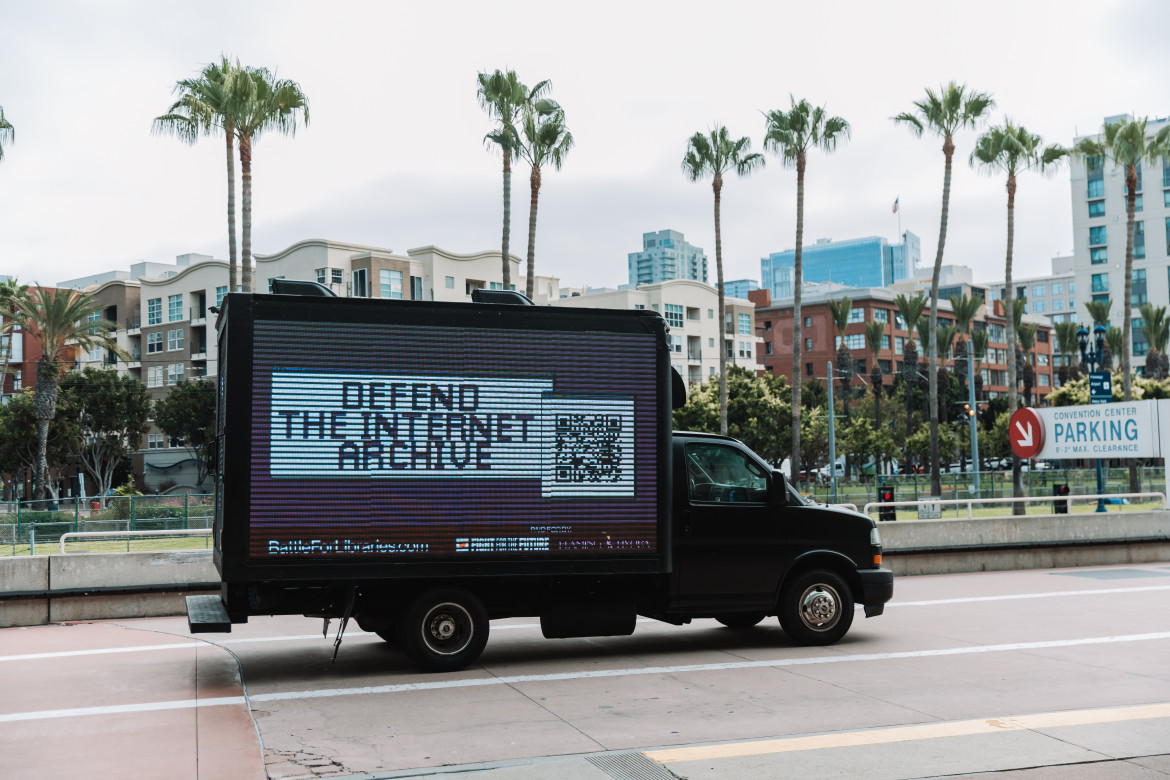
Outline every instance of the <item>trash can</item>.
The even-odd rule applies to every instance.
[[[1070,501],[1066,498],[1063,500],[1053,500],[1053,510],[1055,514],[1068,514]],[[1052,484],[1052,496],[1066,497],[1070,495],[1069,485],[1065,484]]]

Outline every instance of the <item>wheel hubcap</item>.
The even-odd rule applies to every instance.
[[[806,589],[802,595],[799,610],[802,621],[809,628],[818,631],[830,630],[837,622],[839,615],[839,596],[833,587],[822,584],[816,584]]]
[[[472,617],[462,605],[453,603],[446,603],[435,606],[427,615],[422,626],[423,640],[430,650],[440,655],[451,655],[461,652],[470,644],[474,632]]]

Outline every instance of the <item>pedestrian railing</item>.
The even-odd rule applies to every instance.
[[[971,497],[959,499],[930,499],[884,502],[870,502],[865,504],[861,511],[868,515],[872,509],[887,507],[921,507],[925,505],[967,507],[967,518],[974,518],[974,504],[1012,504],[1074,502],[1102,501],[1101,506],[1122,499],[1154,499],[1160,502],[1162,509],[1168,509],[1165,493],[1155,492],[1097,494],[1054,496],[1043,496],[989,498]],[[988,517],[1009,517],[1013,515],[989,515]]]
[[[194,529],[152,530],[125,531],[67,532],[61,535],[59,542],[59,549],[61,554],[67,554],[66,544],[68,540],[77,539],[126,539],[138,537],[163,536],[167,537],[184,536],[210,536],[211,532],[210,528]]]

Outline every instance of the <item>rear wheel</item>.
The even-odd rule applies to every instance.
[[[767,615],[763,612],[757,612],[753,613],[734,613],[716,616],[716,620],[723,625],[729,628],[736,629],[744,629],[752,627],[761,622]]]
[[[811,570],[798,576],[784,589],[779,610],[779,620],[784,630],[792,640],[801,645],[830,645],[845,636],[851,626],[854,615],[854,601],[848,585],[838,574],[828,570]]]
[[[481,601],[472,593],[459,589],[443,589],[425,593],[413,601],[403,614],[398,624],[396,637],[401,648],[418,666],[429,671],[455,671],[466,667],[477,659],[486,645],[489,628],[488,615]]]

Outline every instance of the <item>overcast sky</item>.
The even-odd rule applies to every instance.
[[[898,236],[893,200],[900,197],[902,228],[920,235],[924,265],[936,256],[943,171],[941,143],[891,123],[929,88],[954,79],[995,95],[994,124],[1009,117],[1053,143],[1098,130],[1107,114],[1170,114],[1166,74],[1170,4],[1156,0],[793,3],[593,2],[201,2],[195,5],[109,0],[100,3],[0,0],[0,104],[16,133],[0,164],[0,273],[44,284],[193,251],[227,258],[226,173],[223,140],[205,139],[194,147],[151,134],[151,121],[171,104],[173,85],[224,53],[298,82],[310,99],[310,123],[293,137],[261,137],[254,151],[253,249],[267,255],[308,237],[364,244],[400,251],[431,244],[459,253],[500,248],[501,160],[482,143],[491,125],[476,101],[476,72],[511,67],[527,84],[549,78],[577,142],[561,171],[545,171],[537,235],[537,272],[558,275],[564,285],[614,285],[627,282],[627,253],[640,250],[642,232],[673,228],[707,251],[714,280],[715,245],[710,183],[690,183],[679,169],[688,137],[719,122],[762,152],[763,110],[788,107],[790,92],[850,121],[854,137],[831,157],[814,152],[807,167],[805,244],[823,237]],[[726,279],[760,278],[760,258],[795,245],[795,174],[770,155],[766,169],[724,185],[722,235]],[[959,134],[944,263],[969,264],[980,282],[1002,277],[1006,234],[1004,182],[972,171],[966,163],[977,133]],[[1047,274],[1050,258],[1072,250],[1068,171],[1047,179],[1031,174],[1020,181],[1016,207],[1015,276]],[[526,255],[528,175],[522,165],[513,176],[512,253]]]

